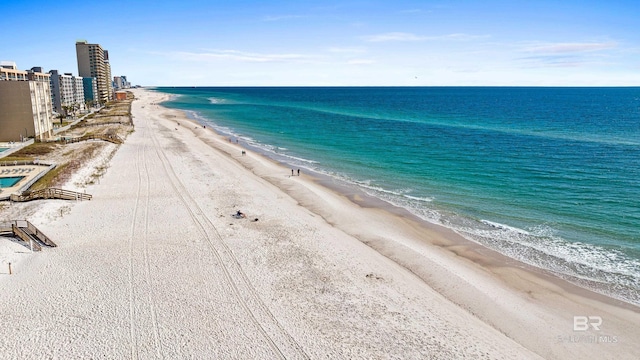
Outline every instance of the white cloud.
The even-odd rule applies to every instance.
[[[426,38],[411,33],[395,32],[389,33],[374,35],[366,37],[366,40],[370,42],[378,42],[399,41],[421,41],[426,40]]]
[[[576,53],[598,51],[611,49],[617,47],[616,42],[591,42],[589,43],[557,43],[539,44],[528,46],[523,50],[527,52],[553,54]]]
[[[613,42],[568,42],[564,43],[535,43],[522,46],[518,51],[529,55],[515,59],[525,68],[541,68],[558,67],[569,68],[601,66],[611,66],[610,62],[611,54],[607,51],[618,47],[617,43]]]
[[[522,63],[522,68],[531,68],[554,67],[578,67],[582,66],[586,64],[585,60],[579,57],[573,56],[550,56],[533,56],[516,59]]]
[[[488,35],[473,35],[461,33],[453,33],[455,34],[451,34],[440,36],[435,36],[430,38],[430,40],[458,40],[463,41],[479,39],[483,39],[490,38],[490,36]]]
[[[410,14],[423,13],[424,11],[420,9],[408,9],[406,10],[402,10],[398,12],[401,14]]]
[[[206,62],[219,59],[247,62],[273,62],[298,61],[308,59],[310,57],[300,54],[291,53],[277,54],[264,54],[244,52],[235,50],[210,50],[210,51],[198,53],[194,52],[176,52],[160,53],[163,55],[176,59],[187,61]]]
[[[385,42],[398,41],[402,42],[423,41],[453,40],[464,41],[490,37],[487,35],[472,35],[461,33],[457,33],[434,36],[422,36],[410,33],[398,32],[390,32],[382,34],[368,36],[363,39],[369,42]]]
[[[308,16],[300,15],[268,15],[270,16],[266,16],[261,20],[268,22],[285,20],[294,19],[306,18]]]
[[[352,65],[367,65],[375,63],[375,61],[368,59],[354,59],[347,61],[347,64]]]
[[[366,49],[361,47],[332,47],[327,50],[332,53],[353,54],[363,53],[366,52]]]

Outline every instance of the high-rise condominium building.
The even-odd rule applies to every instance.
[[[114,88],[114,89],[119,90],[124,88],[123,86],[123,82],[121,77],[119,76],[114,76],[113,80]]]
[[[110,100],[114,98],[114,92],[113,88],[111,68],[109,60],[109,54],[107,50],[104,51],[105,66],[108,82],[107,80],[109,98]]]
[[[81,77],[74,76],[70,73],[61,74],[56,70],[50,70],[49,73],[51,76],[50,81],[53,109],[59,114],[68,115],[77,111],[84,111],[85,107],[85,103],[83,85],[83,78]]]
[[[73,95],[74,99],[73,98],[74,109],[77,111],[84,112],[86,109],[86,105],[84,95],[84,85],[83,78],[79,76],[72,76]],[[70,73],[66,73],[66,75],[71,75]]]
[[[96,78],[97,91],[97,95],[93,100],[103,104],[111,100],[112,96],[110,73],[110,68],[105,60],[105,52],[99,44],[90,44],[86,41],[78,41],[76,44],[77,59],[79,76],[87,78]]]

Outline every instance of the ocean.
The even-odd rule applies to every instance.
[[[185,110],[201,123],[293,168],[318,173],[392,204],[406,209],[425,220],[446,226],[475,242],[582,286],[640,306],[640,88],[452,87],[217,87],[174,88],[161,87],[154,90],[175,95],[164,106]]]

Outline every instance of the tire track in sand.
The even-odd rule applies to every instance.
[[[151,281],[151,273],[148,246],[149,215],[150,181],[149,170],[147,164],[147,155],[148,141],[144,140],[136,149],[135,164],[135,171],[137,175],[136,190],[136,196],[131,223],[129,239],[129,267],[128,271],[129,281],[129,308],[130,338],[131,347],[130,352],[132,360],[140,358],[140,350],[137,337],[143,334],[139,331],[137,318],[143,315],[136,310],[136,302],[140,301],[136,294],[134,284],[135,254],[136,256],[135,244],[141,238],[136,232],[139,230],[137,224],[138,220],[138,216],[143,210],[143,226],[142,243],[143,269],[146,282],[148,286],[147,297],[147,304],[150,308],[152,328],[155,344],[155,356],[162,359],[161,343],[158,328],[157,316],[153,294],[153,285]],[[142,139],[146,138],[146,128],[142,127],[144,133]],[[143,188],[146,188],[146,193],[143,195]],[[144,197],[144,205],[141,198]]]
[[[198,204],[176,174],[153,131],[152,130],[150,137],[154,145],[154,149],[175,192],[184,206],[214,255],[218,260],[225,278],[238,302],[244,310],[251,321],[277,357],[283,359],[288,358],[283,353],[279,346],[287,347],[287,353],[305,359],[309,358],[302,348],[280,324],[262,301],[258,295],[232,252],[224,242],[217,229]],[[280,346],[273,340],[272,335],[280,340]]]
[[[138,350],[136,329],[135,316],[135,300],[133,274],[134,264],[134,244],[135,238],[136,222],[141,193],[141,187],[142,179],[138,163],[140,156],[140,149],[139,146],[136,150],[136,158],[134,162],[137,176],[136,189],[136,198],[134,203],[133,214],[131,218],[131,224],[129,234],[129,264],[128,268],[129,306],[129,324],[130,346],[130,351],[131,359],[138,359]]]
[[[152,327],[155,344],[154,349],[155,347],[156,358],[163,358],[161,349],[162,345],[159,334],[159,328],[157,316],[154,292],[154,286],[151,277],[151,267],[148,247],[149,233],[149,214],[150,208],[149,204],[151,191],[151,183],[146,155],[148,146],[147,147],[148,142],[145,140],[142,150],[142,159],[139,159],[139,163],[143,164],[145,182],[147,191],[145,198],[144,226],[143,243],[143,254],[145,273],[145,279],[148,286],[147,301],[150,310]]]

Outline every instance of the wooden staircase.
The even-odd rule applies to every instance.
[[[20,194],[10,194],[10,200],[16,202],[24,202],[39,199],[52,199],[75,200],[92,200],[92,195],[84,193],[77,192],[56,188],[47,188],[34,191],[26,191]]]
[[[0,224],[0,235],[10,235],[20,239],[26,244],[24,245],[35,251],[41,251],[43,246],[50,247],[56,247],[57,245],[49,238],[28,221],[24,220],[14,220]]]

